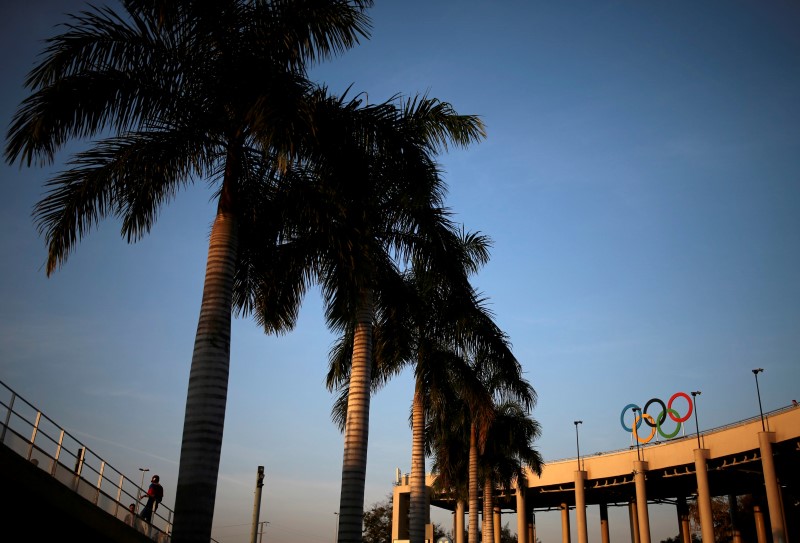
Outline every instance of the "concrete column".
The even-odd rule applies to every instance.
[[[700,518],[701,530],[701,536],[703,541],[715,541],[714,535],[712,510],[706,462],[706,458],[708,454],[708,449],[694,449],[697,489],[697,504]]]
[[[562,543],[569,543],[571,542],[568,504],[562,503],[560,507],[561,511],[562,537]]]
[[[604,503],[599,504],[600,516],[601,543],[610,543],[610,538],[608,518],[608,506]]]
[[[526,515],[525,492],[524,482],[523,484],[518,481],[516,491],[516,503],[517,527],[518,543],[527,543],[527,522]]]
[[[767,538],[767,533],[766,524],[761,506],[759,505],[754,505],[753,511],[756,529],[757,543],[768,543]]]
[[[786,543],[786,536],[781,496],[777,478],[771,444],[775,437],[775,432],[762,432],[758,433],[762,466],[764,477],[766,491],[769,519],[772,532],[772,537],[773,543]]]
[[[637,505],[635,501],[631,501],[629,504],[629,516],[631,535],[631,539],[632,543],[640,543],[640,537],[639,530],[637,509]]]
[[[454,526],[454,533],[455,543],[464,543],[465,523],[465,504],[463,500],[457,500],[455,513]]]
[[[588,537],[586,513],[585,492],[584,486],[586,475],[584,470],[574,471],[576,512],[577,536],[578,543],[588,543]]]
[[[536,537],[536,531],[535,512],[531,511],[530,520],[528,527],[528,543],[538,543]]]
[[[634,480],[636,493],[637,513],[639,529],[639,535],[641,543],[651,543],[650,537],[649,518],[647,503],[646,483],[645,474],[648,468],[648,463],[645,461],[634,461]]]
[[[392,529],[392,540],[403,539],[409,539],[409,529],[408,520],[410,501],[410,496],[408,492],[401,492],[400,487],[396,486],[393,491]]]
[[[494,543],[501,543],[501,512],[500,507],[495,506],[493,510],[493,539]]]
[[[689,510],[684,496],[678,496],[676,506],[678,518],[679,530],[679,541],[682,543],[691,543],[691,537],[689,515]]]
[[[737,497],[732,494],[728,496],[729,506],[729,512],[731,520],[732,535],[732,543],[742,543],[742,539],[739,521]]]

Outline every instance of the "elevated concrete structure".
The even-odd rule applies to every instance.
[[[575,458],[546,463],[541,477],[529,473],[521,489],[495,496],[495,503],[504,510],[518,513],[528,525],[528,529],[517,528],[520,543],[533,543],[534,539],[533,512],[540,510],[563,510],[565,524],[562,529],[565,541],[570,541],[568,509],[577,507],[577,543],[586,543],[587,534],[585,507],[596,506],[600,508],[601,525],[597,527],[604,542],[608,540],[608,506],[625,506],[631,510],[631,540],[637,543],[650,543],[648,503],[665,502],[676,504],[676,525],[689,543],[686,501],[696,500],[699,508],[703,540],[714,541],[710,501],[712,497],[751,495],[757,499],[756,523],[762,517],[765,526],[756,528],[760,535],[758,543],[769,543],[766,532],[770,532],[772,543],[800,542],[800,529],[793,515],[786,515],[786,506],[797,509],[796,500],[788,497],[800,495],[800,407],[790,407],[767,414],[766,432],[758,417],[709,431],[701,435],[700,448],[695,434],[658,443],[582,457],[580,471]],[[394,487],[394,509],[393,540],[407,540],[407,506],[409,489],[407,477]],[[431,505],[454,511],[457,504],[450,495],[431,493]],[[427,485],[432,486],[435,478],[428,476]],[[456,543],[463,539],[456,532]]]
[[[168,543],[173,511],[162,502],[149,523],[130,515],[126,505],[136,503],[145,490],[114,468],[0,380],[0,485],[7,493],[2,507],[3,519],[14,522],[10,530],[19,535],[18,539],[36,541],[56,539],[76,539],[93,543],[134,543],[148,541]]]
[[[2,508],[2,515],[7,533],[16,533],[18,541],[65,541],[76,540],[85,543],[153,543],[153,540],[87,500],[35,465],[4,445],[0,445],[0,485],[7,495]]]

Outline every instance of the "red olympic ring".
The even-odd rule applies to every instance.
[[[680,423],[684,422],[689,419],[693,411],[693,402],[686,393],[682,392],[676,392],[670,399],[667,405],[667,410],[671,419],[674,421]],[[683,397],[687,402],[688,406],[688,410],[686,414],[682,417],[678,418],[672,415],[672,407],[674,400],[678,397]]]

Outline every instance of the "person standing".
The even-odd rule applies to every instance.
[[[151,480],[151,483],[146,494],[140,496],[140,501],[147,497],[147,501],[140,514],[141,518],[149,523],[151,520],[153,512],[157,510],[158,504],[163,500],[163,488],[159,483],[160,479],[158,475],[154,475]]]
[[[128,508],[129,512],[126,515],[124,521],[127,525],[134,526],[134,520],[136,515],[135,510],[135,504],[131,503]]]

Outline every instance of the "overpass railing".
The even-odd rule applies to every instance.
[[[39,468],[106,512],[131,525],[155,541],[169,543],[172,524],[173,511],[161,503],[149,523],[130,514],[128,503],[139,505],[138,497],[146,493],[138,484],[121,473],[5,384],[0,380],[0,415],[2,422],[0,429],[0,442],[31,462]]]

